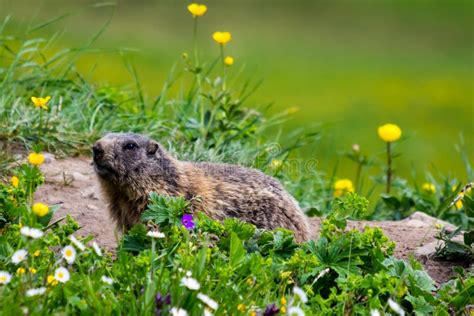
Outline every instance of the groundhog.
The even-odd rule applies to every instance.
[[[173,157],[157,142],[147,137],[131,133],[109,133],[93,145],[93,164],[109,206],[109,212],[120,230],[127,230],[140,221],[140,215],[146,207],[151,192],[171,196],[181,196],[189,201],[192,211],[201,211],[213,219],[221,220],[232,217],[254,224],[258,228],[266,229],[285,228],[293,231],[298,242],[303,242],[309,238],[309,231],[307,221],[296,201],[282,186],[277,180],[257,170],[229,164],[181,161]]]

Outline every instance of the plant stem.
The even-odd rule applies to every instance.
[[[222,43],[220,46],[221,57],[222,69],[222,90],[225,91],[225,79],[226,73],[225,69],[224,54],[224,46]]]
[[[386,193],[388,194],[390,193],[391,185],[392,170],[391,166],[392,162],[391,149],[391,142],[387,142],[387,182]]]
[[[359,193],[360,193],[359,190],[359,185],[360,177],[362,169],[362,165],[363,166],[361,162],[358,162],[357,165],[356,176],[355,180],[356,188],[356,192]]]

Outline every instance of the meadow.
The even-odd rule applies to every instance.
[[[149,33],[128,25],[133,19],[120,18],[121,11],[108,3],[90,6],[76,15],[59,16],[55,19],[5,17],[0,25],[1,50],[0,121],[0,309],[2,314],[199,315],[427,315],[468,314],[474,291],[473,269],[474,215],[472,152],[472,131],[469,69],[469,44],[454,40],[447,50],[455,55],[441,58],[436,51],[437,39],[425,38],[428,49],[413,34],[412,44],[420,49],[420,56],[393,50],[394,41],[386,40],[387,50],[394,54],[378,59],[360,48],[350,52],[337,46],[346,41],[321,37],[316,50],[312,32],[295,37],[287,34],[300,28],[310,2],[301,1],[297,7],[299,16],[290,23],[276,23],[280,17],[294,18],[281,3],[268,8],[264,2],[231,9],[227,2],[187,6],[169,2],[160,3],[157,15],[138,15],[147,29],[147,18],[158,23],[152,39]],[[90,145],[108,131],[129,131],[149,134],[180,159],[235,163],[259,169],[279,179],[298,201],[306,215],[322,217],[319,238],[298,244],[288,230],[265,231],[233,218],[218,222],[198,212],[192,214],[185,198],[152,195],[141,222],[121,236],[117,249],[105,249],[91,236],[81,236],[80,226],[72,217],[55,218],[59,205],[47,205],[34,194],[47,180],[40,168],[46,161],[46,151],[59,157],[90,154]],[[347,220],[403,219],[418,210],[460,227],[453,232],[438,224],[438,238],[444,242],[434,255],[441,260],[457,260],[460,264],[447,282],[437,285],[414,257],[404,261],[393,256],[395,246],[380,228],[348,229]],[[420,27],[436,14],[442,14],[443,27],[462,37],[469,15],[462,3],[448,11],[441,1],[429,13],[416,15]],[[340,18],[347,23],[357,6],[349,2],[325,8],[329,20],[331,10],[346,12]],[[459,132],[466,134],[464,145],[436,155],[426,149],[455,145]],[[126,9],[128,18],[143,10],[152,11],[153,5],[145,3],[139,9],[126,2],[117,7]],[[426,7],[388,2],[398,14],[407,14],[407,6],[419,13]],[[120,47],[133,45],[141,39],[150,59]],[[390,68],[395,76],[380,82],[366,73],[371,69],[381,74]],[[256,64],[267,82],[255,91]],[[246,21],[258,21],[272,28],[273,37]],[[435,174],[425,173],[431,161],[445,165]],[[356,111],[355,106],[362,101],[373,106],[373,111]],[[26,4],[1,4],[13,12],[24,10]],[[412,168],[402,158],[409,155],[419,160]],[[111,10],[117,10],[118,22],[107,23]],[[62,32],[64,23],[74,29],[77,37]],[[443,128],[428,125],[439,114]],[[285,34],[295,42],[283,45],[278,40]],[[426,142],[413,135],[418,128],[426,135]],[[48,2],[48,14],[55,14],[54,2]],[[444,71],[456,78],[447,85]],[[109,32],[111,36],[101,44],[100,36]],[[266,102],[276,100],[276,107],[268,109]],[[77,10],[67,3],[60,10]],[[312,75],[314,67],[326,76]],[[427,114],[422,120],[411,114]],[[94,36],[81,39],[89,31]],[[377,22],[390,25],[390,19]]]

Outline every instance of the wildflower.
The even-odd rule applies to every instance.
[[[437,223],[434,225],[436,229],[441,229],[445,226],[444,225],[440,223]]]
[[[216,42],[221,45],[224,45],[231,41],[232,37],[230,32],[214,32],[212,36],[215,42]]]
[[[24,260],[28,254],[26,250],[22,249],[21,249],[17,251],[12,255],[12,259],[11,259],[14,264],[18,264]]]
[[[198,293],[197,296],[198,299],[200,300],[210,308],[214,310],[216,310],[218,307],[218,303],[212,299],[208,296],[202,293]]]
[[[36,250],[33,254],[34,257],[36,257],[40,256],[40,250]]]
[[[352,150],[357,153],[360,152],[360,145],[358,144],[353,144],[352,146]]]
[[[192,3],[187,6],[188,11],[195,17],[203,16],[207,10],[207,6],[203,4]]]
[[[45,156],[44,155],[40,153],[33,152],[28,155],[28,162],[33,165],[35,166],[39,166],[43,164],[45,160]]]
[[[157,231],[149,231],[147,234],[147,236],[154,238],[165,238],[165,234],[161,232]]]
[[[48,214],[49,210],[49,208],[46,204],[40,203],[35,203],[32,207],[32,212],[38,216],[38,217],[42,217]]]
[[[53,275],[48,275],[47,278],[47,283],[53,286],[57,284],[58,284],[58,282],[54,277]]]
[[[16,176],[12,176],[10,180],[12,185],[14,188],[18,188],[19,184],[19,178]]]
[[[186,310],[176,307],[172,307],[170,310],[171,315],[174,316],[188,316],[188,314]]]
[[[277,304],[271,304],[267,306],[263,314],[263,316],[272,316],[277,315],[280,311],[280,309],[275,305]]]
[[[195,228],[195,224],[193,220],[193,215],[191,214],[184,214],[181,220],[182,225],[188,230],[191,230]]]
[[[354,187],[352,181],[348,179],[340,179],[342,180],[337,180],[334,185],[334,195],[335,197],[339,197],[348,192],[354,192]]]
[[[70,235],[69,238],[71,241],[79,250],[84,251],[86,248],[83,243],[78,240],[74,235]]]
[[[204,316],[213,316],[213,313],[207,308],[205,308],[204,311]]]
[[[195,279],[191,277],[183,277],[181,280],[181,286],[184,286],[191,290],[199,290],[200,286],[199,282]]]
[[[75,260],[76,256],[76,251],[73,246],[69,245],[67,246],[65,246],[62,251],[63,258],[67,261],[68,264],[73,264]]]
[[[431,193],[431,194],[436,192],[436,188],[434,184],[430,183],[423,183],[422,188],[425,192],[430,193]]]
[[[280,301],[281,305],[286,305],[287,303],[287,301],[285,297],[283,296]]]
[[[299,307],[293,306],[288,308],[288,315],[292,315],[291,316],[295,315],[300,316],[304,316],[305,314],[303,310]]]
[[[402,132],[398,125],[392,124],[386,124],[381,126],[378,129],[378,134],[381,139],[386,142],[393,142],[397,140],[401,137]]]
[[[41,287],[41,288],[30,289],[26,291],[26,296],[29,297],[40,295],[44,294],[46,292],[46,288],[45,287]]]
[[[51,98],[52,97],[48,96],[44,98],[40,97],[31,97],[31,101],[32,101],[35,107],[40,108],[47,110],[48,109],[47,104]]]
[[[250,314],[250,316],[257,316],[257,315],[256,311],[251,311]]]
[[[192,272],[191,271],[187,271],[186,274],[187,277],[191,277],[192,276]]]
[[[252,286],[254,282],[255,281],[251,278],[247,278],[246,283],[248,286]]]
[[[224,64],[227,66],[232,66],[234,62],[234,58],[232,56],[228,56],[224,58]]]
[[[8,284],[11,280],[11,274],[5,271],[0,271],[0,284]]]
[[[112,285],[113,283],[113,279],[104,275],[101,277],[101,281],[107,284]]]
[[[25,273],[26,271],[23,267],[19,267],[16,272],[17,275],[21,275]]]
[[[20,233],[25,236],[30,237],[34,239],[40,238],[45,234],[39,229],[33,228],[27,227],[29,226],[25,226],[20,229]]]
[[[387,302],[391,309],[396,313],[401,316],[405,315],[405,312],[399,304],[394,301],[390,298],[389,298]]]
[[[55,270],[54,279],[62,283],[66,283],[70,279],[70,275],[69,271],[65,268],[64,267],[60,267]]]
[[[281,306],[283,307],[280,307],[280,313],[282,314],[286,314],[287,311],[285,306]]]
[[[307,296],[303,289],[300,288],[296,286],[293,289],[293,294],[294,294],[299,297],[300,300],[304,303],[306,303],[308,300]]]
[[[92,247],[97,255],[97,256],[102,257],[102,252],[98,244],[94,241],[92,244]]]
[[[243,304],[241,303],[237,305],[237,310],[241,312],[245,312],[246,308],[247,307]]]
[[[171,303],[171,296],[169,293],[164,297],[160,294],[162,293],[157,293],[155,297],[155,315],[161,315],[162,307],[163,309],[164,305],[170,305]]]
[[[31,274],[36,274],[37,273],[37,269],[31,267],[30,266],[29,271]]]
[[[374,309],[373,309],[371,310],[370,311],[370,316],[380,316],[380,312],[378,310]]]
[[[281,167],[283,163],[281,160],[273,159],[271,161],[271,166],[273,169],[277,169]]]

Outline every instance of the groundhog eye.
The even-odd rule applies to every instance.
[[[137,148],[138,146],[134,143],[128,143],[123,147],[127,150],[133,150]]]

